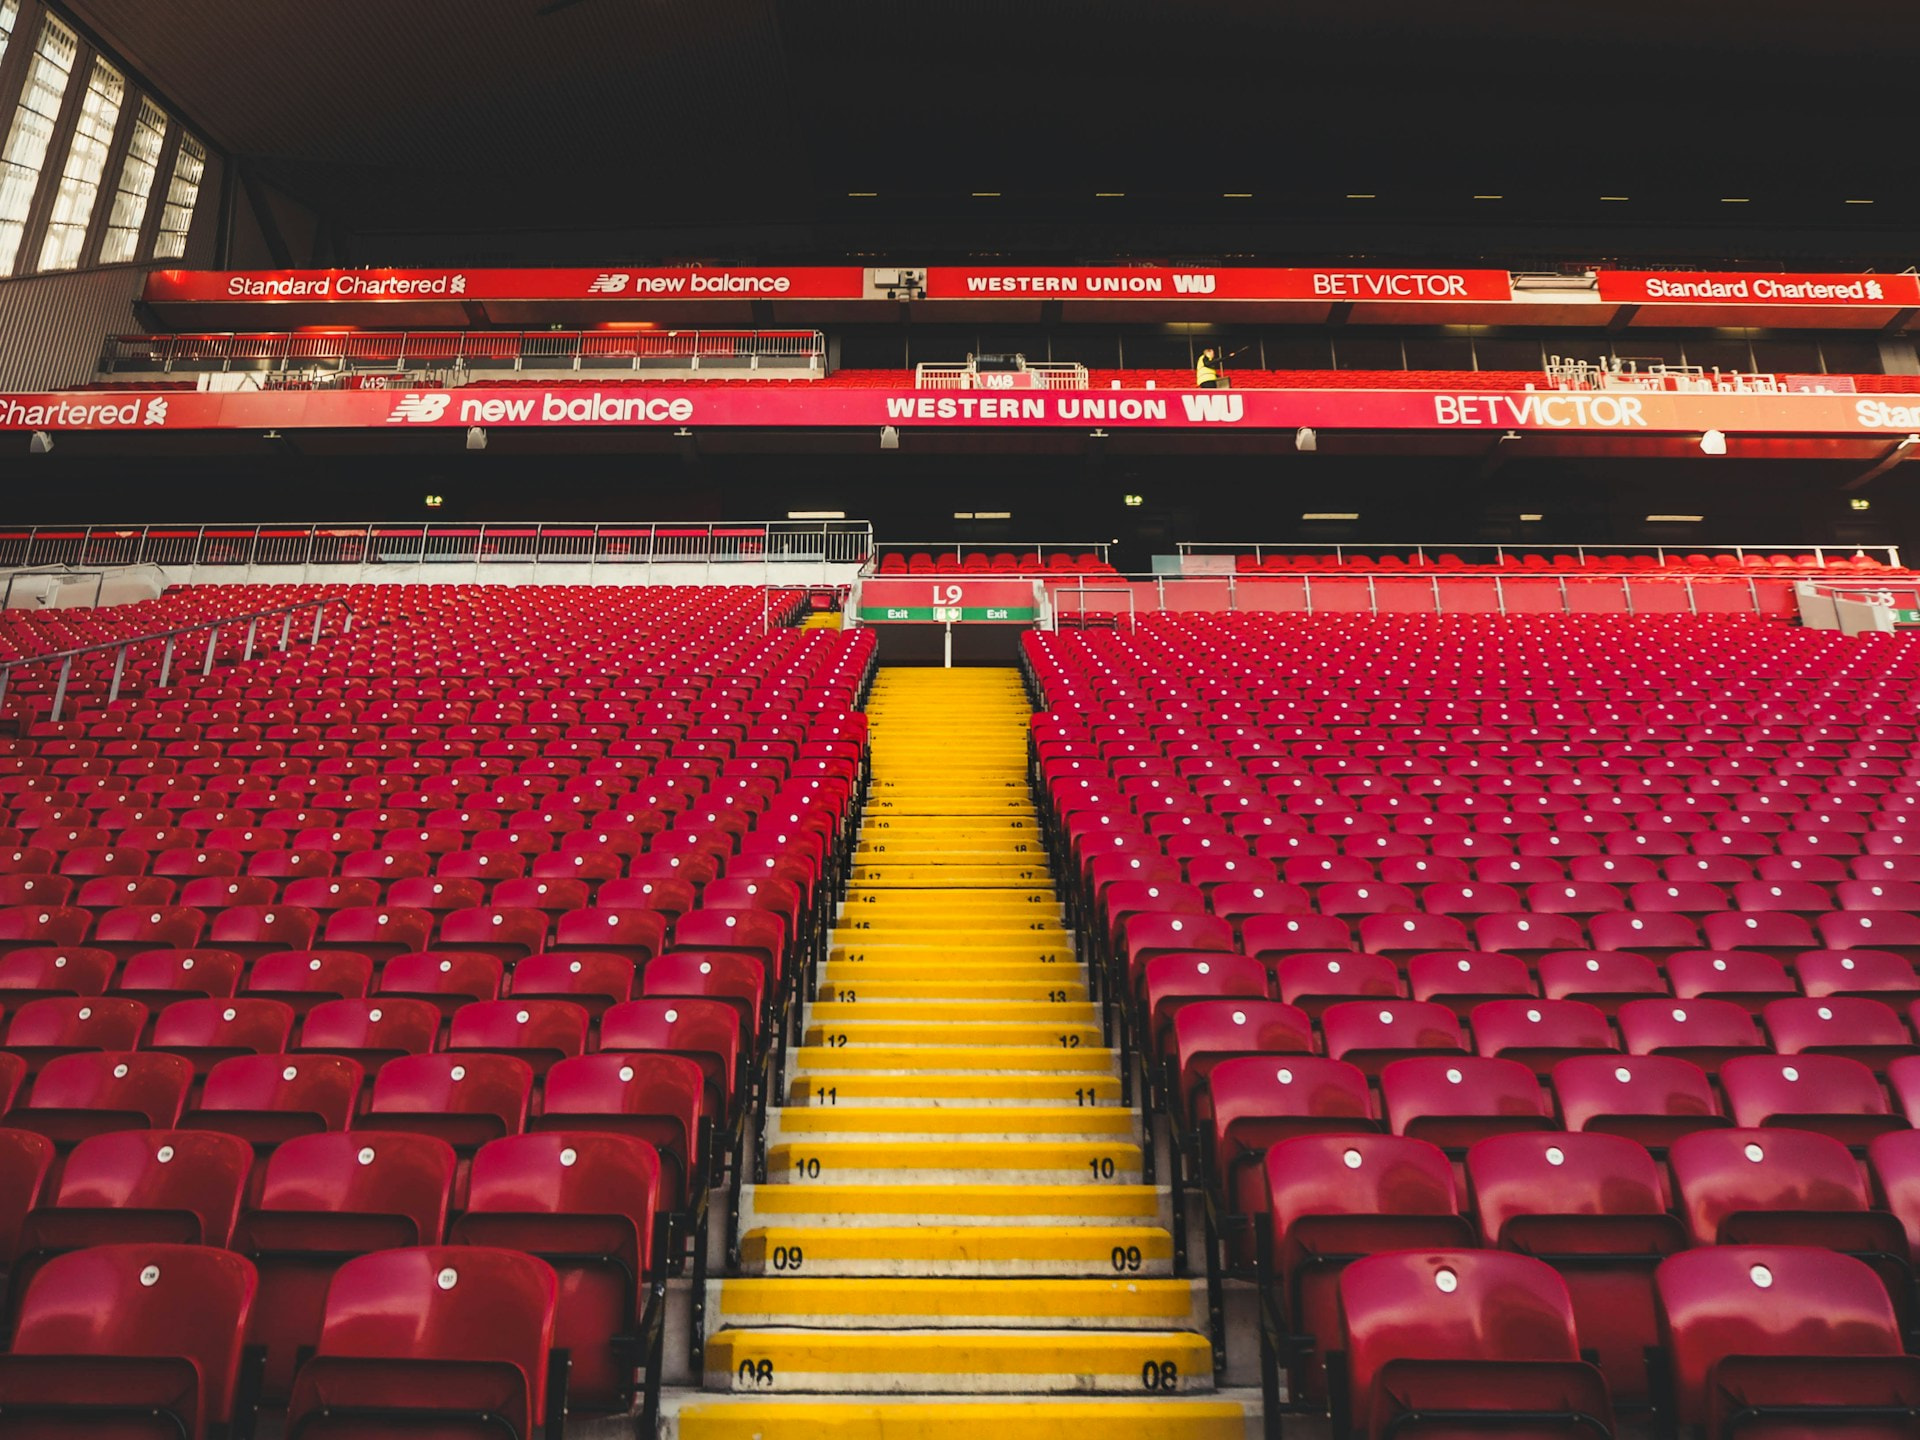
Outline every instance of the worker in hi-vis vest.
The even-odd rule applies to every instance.
[[[1201,352],[1196,363],[1196,388],[1228,388],[1222,361],[1218,356],[1215,345],[1208,344]]]

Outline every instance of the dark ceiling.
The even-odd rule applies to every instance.
[[[1869,0],[1748,0],[1743,5],[1631,0],[1586,7],[1512,0],[1441,6],[1426,0],[966,0],[579,0],[542,15],[550,0],[407,0],[407,4],[264,4],[259,0],[62,0],[67,9],[255,175],[318,213],[327,257],[359,262],[839,257],[853,252],[922,260],[1001,251],[1037,257],[1191,253],[1559,258],[1730,256],[1853,265],[1920,260],[1920,165],[1905,141],[1908,75],[1920,46],[1920,7]]]

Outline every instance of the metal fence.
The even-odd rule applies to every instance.
[[[218,658],[221,633],[246,626],[239,660],[251,661],[261,637],[261,621],[280,620],[276,649],[284,653],[295,643],[294,616],[312,609],[311,631],[296,638],[305,643],[319,643],[328,611],[337,609],[343,617],[342,634],[352,633],[353,606],[343,597],[332,596],[244,614],[201,621],[171,629],[55,652],[0,662],[0,708],[17,670],[55,668],[56,681],[48,719],[60,721],[76,660],[92,655],[114,654],[114,665],[105,700],[110,704],[118,699],[134,648],[158,644],[162,647],[155,687],[164,689],[172,680],[179,640],[206,631],[207,641],[197,669],[202,676],[210,674]]]
[[[921,362],[915,366],[915,389],[978,390],[1008,391],[1022,389],[1063,390],[1084,390],[1090,387],[1090,372],[1084,364],[1063,362],[1030,362],[1018,371],[979,371],[970,363]]]
[[[1866,556],[1898,569],[1901,555],[1896,545],[1641,545],[1629,544],[1583,545],[1472,543],[1380,543],[1354,544],[1299,542],[1268,544],[1241,542],[1178,542],[1177,550],[1183,556],[1250,556],[1257,560],[1290,555],[1334,556],[1341,563],[1357,559],[1395,558],[1428,566],[1443,556],[1453,556],[1469,564],[1496,565],[1533,556],[1549,560],[1566,557],[1584,564],[1591,558],[1650,556],[1663,565],[1695,556],[1727,556],[1743,564],[1749,558],[1808,557],[1820,568],[1832,562]]]
[[[459,564],[463,565],[564,563],[616,567],[662,563],[757,564],[784,562],[863,564],[872,552],[872,526],[864,520],[634,523],[516,522],[447,525],[378,523],[298,525],[250,524],[191,526],[149,525],[0,528],[0,567],[154,564],[171,569]]]
[[[818,331],[613,330],[566,332],[442,331],[426,332],[242,333],[113,336],[107,339],[100,362],[100,374],[293,370],[317,365],[395,371],[428,366],[497,369],[581,368],[642,361],[681,362],[679,368],[698,369],[701,361],[740,362],[753,369],[763,360],[779,360],[782,369],[822,369],[826,353],[825,335]]]
[[[884,557],[924,555],[936,560],[949,559],[964,561],[968,556],[992,557],[998,555],[1035,556],[1043,561],[1052,556],[1070,556],[1093,555],[1104,564],[1108,559],[1112,542],[1057,543],[1053,542],[944,542],[882,542],[872,546],[874,571]],[[889,576],[905,572],[890,568],[885,572]]]

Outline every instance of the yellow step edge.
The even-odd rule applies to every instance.
[[[894,1402],[808,1395],[777,1401],[702,1396],[668,1412],[662,1440],[934,1440],[1055,1440],[1079,1434],[1103,1440],[1257,1440],[1259,1423],[1248,1403],[1202,1397],[1168,1399],[1092,1399],[1037,1397],[1024,1400],[915,1397]]]
[[[1142,1228],[1152,1228],[1158,1221],[1136,1217],[1159,1217],[1166,1201],[1163,1192],[1154,1186],[1121,1184],[1084,1185],[906,1184],[888,1186],[824,1184],[795,1185],[780,1183],[745,1187],[743,1205],[756,1217],[768,1219],[828,1213],[838,1218],[945,1216],[1006,1223],[1023,1216],[1071,1216],[1076,1223],[1132,1220]]]
[[[809,1139],[768,1146],[768,1173],[789,1183],[833,1180],[842,1172],[941,1171],[1042,1173],[1059,1172],[1077,1182],[1106,1183],[1140,1174],[1141,1148],[1129,1142],[1013,1141],[873,1141]]]
[[[1065,995],[1064,1007],[1077,1019],[1093,1019],[1072,1010],[1088,1001],[1086,984],[1076,978],[1063,977],[1057,981],[1008,979],[972,983],[961,977],[941,979],[885,979],[861,973],[874,967],[870,961],[860,966],[837,963],[825,970],[818,1000],[838,1002],[852,998],[860,1007],[897,1002],[981,1004],[1053,1004],[1052,995]]]
[[[1063,1051],[1094,1049],[1101,1046],[1104,1038],[1098,1025],[1087,1024],[934,1020],[884,1021],[843,1020],[811,1023],[804,1030],[803,1048],[855,1048],[875,1046],[894,1047],[937,1043],[941,1048],[1026,1046],[1035,1047],[1058,1044]]]
[[[1065,1075],[927,1074],[879,1075],[827,1070],[797,1070],[789,1080],[788,1103],[811,1106],[885,1102],[890,1103],[933,1102],[1022,1104],[1069,1103],[1092,1106],[1119,1104],[1120,1083],[1116,1076],[1077,1073]]]
[[[825,1106],[797,1106],[780,1108],[772,1125],[781,1140],[797,1144],[812,1136],[932,1134],[969,1135],[1062,1135],[1093,1142],[1098,1136],[1133,1141],[1139,1121],[1133,1110],[1116,1106],[946,1107],[860,1107],[836,1105]]]
[[[811,1388],[805,1377],[904,1375],[966,1381],[964,1391],[1023,1389],[1020,1377],[1068,1377],[1071,1390],[1140,1389],[1143,1367],[1152,1363],[1165,1378],[1162,1394],[1212,1388],[1212,1348],[1207,1338],[1185,1332],[1066,1331],[882,1331],[722,1330],[710,1339],[706,1353],[707,1371],[729,1383],[744,1375],[747,1389]]]
[[[811,1012],[811,1020],[826,1026],[846,1020],[918,1020],[1064,1022],[1083,1025],[1095,1024],[1098,1017],[1091,1003],[1064,980],[1057,988],[1036,987],[1039,992],[1028,997],[1012,997],[1005,988],[981,987],[981,993],[970,997],[940,995],[929,990],[916,994],[884,995],[878,982],[862,990],[856,981],[823,989]]]
[[[1117,1052],[1106,1047],[1006,1046],[873,1045],[854,1047],[801,1046],[791,1052],[793,1065],[802,1070],[885,1070],[924,1073],[951,1072],[1033,1072],[1042,1074],[1087,1071],[1113,1073]]]
[[[1171,1233],[1159,1226],[917,1226],[818,1227],[768,1226],[741,1235],[742,1264],[805,1268],[837,1261],[871,1259],[953,1259],[989,1262],[1027,1259],[1094,1262],[1106,1270],[1137,1274],[1140,1266],[1168,1261],[1174,1255]]]
[[[950,946],[893,946],[878,944],[849,953],[836,950],[821,974],[826,984],[893,983],[936,985],[949,982],[963,986],[989,986],[1023,983],[1046,988],[1084,983],[1081,970],[1067,951],[1054,952],[1056,959],[997,959],[978,951],[957,952]],[[1032,957],[1031,949],[1017,953]]]
[[[737,1316],[807,1317],[830,1323],[848,1317],[910,1317],[930,1319],[1047,1318],[1069,1321],[1121,1318],[1178,1324],[1193,1319],[1197,1292],[1204,1320],[1204,1292],[1195,1280],[1154,1278],[1102,1279],[998,1279],[989,1284],[966,1278],[901,1277],[879,1286],[864,1278],[743,1277],[715,1282],[709,1313]]]

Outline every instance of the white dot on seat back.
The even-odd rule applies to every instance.
[[[1749,1269],[1749,1276],[1753,1284],[1758,1288],[1765,1289],[1770,1288],[1773,1282],[1773,1276],[1771,1271],[1766,1265],[1756,1264]]]
[[[1565,1155],[1563,1150],[1556,1146],[1548,1148],[1544,1153],[1544,1157],[1549,1165],[1560,1166],[1565,1163]]]
[[[1456,1273],[1449,1269],[1441,1269],[1435,1273],[1435,1285],[1441,1292],[1450,1294],[1456,1291],[1458,1287],[1458,1278]]]
[[[450,1266],[441,1270],[436,1277],[439,1288],[446,1290],[450,1290],[455,1287],[458,1282],[458,1275],[456,1270]]]

